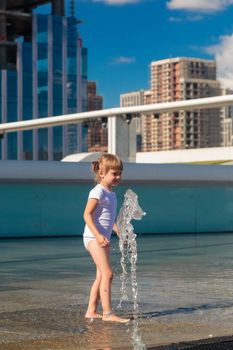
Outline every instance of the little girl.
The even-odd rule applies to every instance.
[[[130,320],[119,317],[112,312],[111,305],[111,285],[113,274],[110,262],[110,241],[112,229],[118,234],[118,229],[115,223],[117,202],[116,196],[111,187],[118,185],[120,181],[123,168],[122,162],[117,156],[110,154],[103,154],[97,161],[93,162],[93,170],[96,175],[96,181],[99,183],[90,191],[84,214],[84,219],[86,223],[83,238],[85,248],[88,250],[96,266],[96,278],[91,288],[88,306],[85,316],[87,318],[102,318],[103,321],[110,321],[115,322],[126,323]],[[103,315],[97,314],[97,309],[99,297],[102,305]]]

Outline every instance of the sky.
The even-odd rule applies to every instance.
[[[150,62],[157,60],[175,57],[191,57],[215,59],[217,63],[217,76],[225,87],[233,87],[233,0],[75,0],[76,16],[84,22],[78,27],[83,41],[83,45],[88,48],[88,80],[96,80],[98,92],[104,99],[104,108],[117,107],[120,103],[120,94],[150,88]],[[70,1],[66,0],[67,9]]]

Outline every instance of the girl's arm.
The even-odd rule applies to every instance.
[[[98,199],[90,198],[87,203],[85,208],[83,217],[87,225],[95,237],[98,243],[101,247],[105,247],[109,245],[109,240],[100,233],[96,227],[92,217],[92,214],[95,208],[98,204]]]

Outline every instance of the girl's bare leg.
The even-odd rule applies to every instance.
[[[90,291],[90,294],[88,306],[85,316],[87,318],[101,318],[103,317],[99,314],[97,312],[98,303],[100,295],[99,294],[99,289],[101,280],[101,276],[100,272],[97,267],[96,273],[96,277],[95,281],[94,281]]]
[[[129,321],[129,319],[125,319],[117,316],[112,313],[111,306],[111,284],[113,276],[112,269],[110,263],[110,247],[103,247],[105,248],[100,247],[96,240],[94,240],[88,244],[88,249],[96,265],[96,266],[100,273],[101,278],[99,287],[100,295],[101,302],[103,311],[103,321],[111,321],[125,323]]]

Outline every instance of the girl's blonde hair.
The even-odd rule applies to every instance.
[[[110,154],[107,153],[100,156],[97,161],[93,161],[92,164],[92,169],[95,174],[96,174],[95,181],[99,183],[101,182],[101,178],[99,174],[99,171],[102,170],[105,174],[108,173],[109,170],[112,170],[123,171],[123,164],[121,160],[118,156],[111,154]]]

